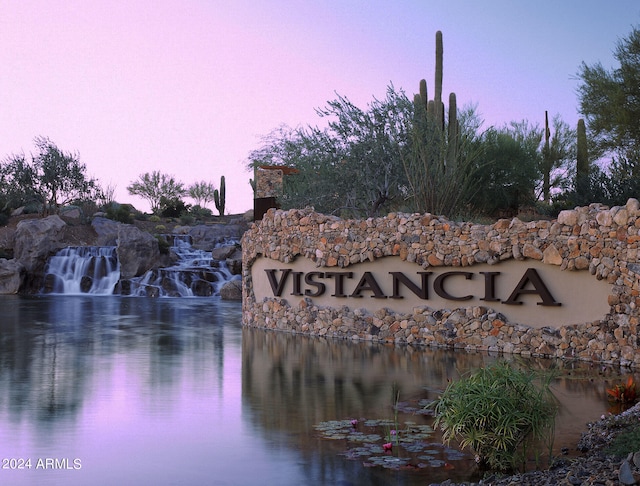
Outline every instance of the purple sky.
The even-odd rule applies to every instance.
[[[241,213],[253,205],[246,160],[250,151],[259,147],[259,138],[283,123],[292,126],[321,123],[314,111],[339,93],[363,108],[374,96],[382,98],[389,83],[413,96],[424,77],[433,95],[435,31],[444,32],[444,97],[455,91],[459,107],[475,104],[487,127],[525,119],[543,126],[545,109],[575,126],[578,118],[575,75],[582,61],[614,67],[612,52],[617,40],[628,35],[633,27],[640,25],[640,3],[635,0],[537,0],[454,0],[446,1],[330,0],[321,1],[269,0],[147,0],[0,0],[0,159],[12,153],[32,152],[34,136],[47,136],[63,150],[78,152],[90,175],[104,185],[116,186],[115,198],[148,212],[148,203],[125,190],[140,174],[157,170],[170,174],[187,185],[203,179],[218,186],[221,174],[226,176],[228,212]]]

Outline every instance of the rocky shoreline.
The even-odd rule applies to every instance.
[[[558,458],[549,469],[526,472],[510,476],[490,475],[477,482],[457,483],[446,481],[438,484],[444,486],[521,486],[550,486],[554,485],[585,486],[597,486],[632,485],[640,483],[640,452],[632,452],[625,458],[620,459],[608,453],[607,448],[620,434],[640,425],[640,403],[620,414],[604,416],[601,420],[587,424],[587,431],[583,433],[576,448],[585,455],[574,458]]]

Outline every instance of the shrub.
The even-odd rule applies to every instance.
[[[35,201],[31,201],[24,206],[24,214],[37,214],[42,212],[43,207],[41,203]]]
[[[105,209],[105,216],[109,219],[127,224],[132,224],[134,220],[135,209],[132,205],[128,204],[120,204],[115,202],[111,202]]]
[[[534,373],[516,369],[503,362],[499,362],[490,366],[476,370],[459,380],[450,384],[435,403],[435,427],[440,427],[443,432],[443,441],[458,440],[463,448],[469,447],[476,455],[479,466],[510,473],[526,460],[528,446],[538,447],[545,438],[551,444],[553,440],[553,427],[557,408],[549,387],[549,376],[536,385],[537,378]]]
[[[170,245],[166,238],[165,238],[160,235],[155,236],[158,242],[159,251],[161,255],[166,255],[170,254]]]
[[[180,223],[183,225],[191,225],[195,222],[195,217],[190,214],[185,213],[180,216]]]
[[[161,216],[168,217],[180,217],[184,213],[188,212],[189,206],[185,204],[185,202],[178,198],[168,198],[164,196],[160,198],[160,212]]]
[[[190,208],[189,213],[195,217],[196,218],[209,218],[212,216],[212,212],[209,208],[198,206],[200,205],[195,205]]]

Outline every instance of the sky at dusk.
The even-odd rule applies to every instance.
[[[433,97],[436,30],[442,31],[444,47],[443,100],[455,91],[459,107],[475,105],[486,127],[524,120],[543,126],[545,109],[575,127],[579,117],[576,74],[583,61],[590,65],[600,61],[607,70],[615,66],[613,51],[617,42],[640,24],[640,3],[636,0],[481,0],[397,0],[297,0],[0,0],[0,160],[13,153],[32,153],[36,136],[47,136],[63,151],[78,152],[90,175],[103,185],[115,187],[115,199],[149,212],[146,201],[128,194],[126,187],[144,173],[157,170],[174,176],[186,185],[203,179],[218,186],[221,174],[226,178],[227,212],[240,213],[254,207],[247,166],[248,153],[260,146],[260,138],[282,124],[294,127],[322,123],[314,111],[339,94],[363,108],[375,97],[383,98],[389,84],[413,97],[422,78],[427,80],[429,96]]]

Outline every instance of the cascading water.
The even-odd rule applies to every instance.
[[[224,260],[213,259],[211,253],[193,248],[189,235],[172,235],[164,237],[172,243],[170,250],[174,258],[174,265],[148,271],[145,275],[124,281],[120,281],[120,270],[115,247],[69,247],[61,250],[49,260],[45,273],[44,293],[109,295],[116,294],[151,297],[206,297],[219,295],[221,287],[229,280],[240,279],[239,275],[232,275]],[[218,246],[232,246],[236,244],[235,240],[220,242]]]
[[[150,270],[142,277],[130,280],[129,294],[137,296],[166,297],[207,297],[219,294],[221,286],[228,281],[241,276],[232,276],[225,262],[213,259],[211,252],[196,249],[192,247],[190,235],[173,235],[167,238],[173,241],[171,252],[175,255],[176,260],[173,266]],[[226,241],[217,246],[234,245],[234,241]]]
[[[116,253],[116,246],[111,247],[68,247],[61,250],[49,260],[45,273],[45,285],[44,292],[49,293],[72,294],[86,294],[111,295],[120,277],[120,271]]]

